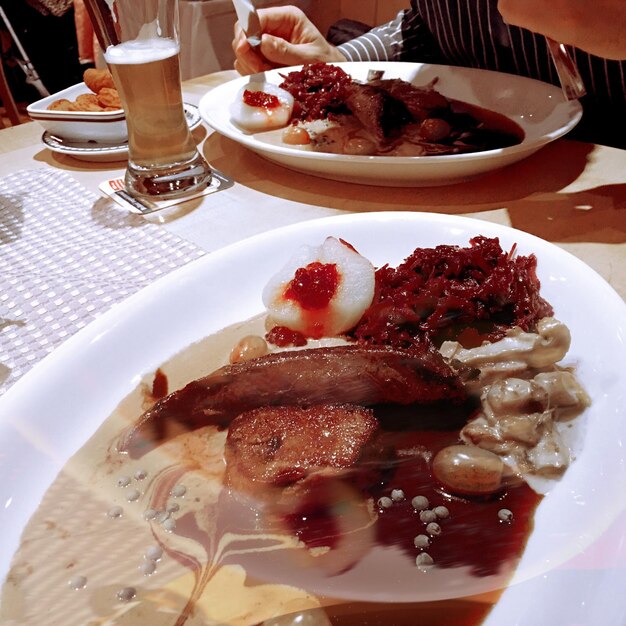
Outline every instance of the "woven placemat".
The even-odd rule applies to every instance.
[[[201,249],[137,215],[128,213],[110,201],[84,188],[68,174],[49,170],[24,170],[0,179],[0,394],[28,371],[31,367],[73,334],[112,306],[162,276],[204,254]]]

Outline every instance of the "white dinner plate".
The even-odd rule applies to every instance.
[[[577,424],[582,438],[575,461],[537,508],[533,530],[513,580],[485,622],[488,626],[622,625],[626,612],[623,600],[624,572],[603,571],[600,555],[593,571],[568,571],[568,562],[597,541],[621,513],[626,489],[626,457],[623,446],[626,436],[626,305],[616,292],[587,265],[558,247],[523,232],[484,221],[439,214],[389,212],[332,217],[301,223],[253,237],[208,255],[172,273],[118,305],[71,338],[14,385],[0,401],[0,580],[5,576],[21,532],[44,493],[68,458],[87,440],[140,379],[186,347],[213,332],[263,311],[261,293],[263,286],[301,244],[320,244],[328,234],[345,239],[378,266],[386,263],[397,264],[417,247],[444,244],[466,245],[472,236],[499,237],[504,250],[516,244],[519,254],[536,254],[543,295],[553,305],[556,316],[569,326],[573,341],[565,362],[576,366],[578,376],[593,401]],[[366,580],[354,581],[348,573],[327,580],[333,595],[362,600],[404,601],[413,598],[424,599],[425,589],[433,600],[457,595],[464,590],[412,586],[391,575],[392,585],[381,579],[375,560],[367,570],[376,587]],[[485,549],[489,548],[489,537],[484,537]]]
[[[214,88],[201,99],[199,106],[203,120],[218,132],[270,160],[291,169],[326,178],[356,183],[391,186],[431,186],[461,182],[521,160],[570,131],[581,119],[582,109],[579,101],[565,101],[561,89],[549,84],[520,76],[484,70],[437,65],[396,62],[377,62],[359,63],[336,63],[356,80],[365,80],[369,69],[384,70],[386,78],[401,78],[419,86],[438,78],[436,89],[449,98],[460,100],[500,113],[517,122],[525,132],[524,140],[516,146],[469,154],[406,157],[394,156],[353,156],[315,152],[283,144],[271,143],[265,133],[246,133],[231,122],[229,110],[239,91],[248,82],[257,79],[279,84],[283,81],[281,75],[298,68],[283,68],[253,77],[242,77]]]
[[[70,140],[45,131],[42,136],[42,141],[47,148],[56,153],[68,155],[80,160],[92,162],[110,162],[126,160],[128,156],[128,143],[115,144]],[[191,130],[195,129],[202,121],[198,108],[194,105],[184,102],[184,111],[187,122]]]

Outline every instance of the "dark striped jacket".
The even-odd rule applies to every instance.
[[[410,8],[399,13],[395,19],[339,47],[343,54],[351,61],[377,60],[425,62],[488,69],[522,75],[558,85],[558,79],[544,37],[523,29],[505,24],[497,10],[497,0],[411,0]],[[576,138],[626,148],[626,62],[604,59],[570,47],[589,94],[582,99],[585,112],[582,122],[574,134]]]

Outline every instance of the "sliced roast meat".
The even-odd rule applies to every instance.
[[[399,79],[384,79],[367,83],[372,87],[382,90],[386,92],[395,99],[402,102],[412,117],[416,121],[420,121],[432,116],[433,112],[442,112],[449,109],[450,105],[448,99],[440,93],[429,87],[417,87],[406,81]]]
[[[371,409],[349,405],[315,405],[307,408],[293,407],[262,407],[243,413],[233,420],[229,428],[225,449],[227,484],[232,491],[258,498],[263,496],[260,491],[286,487],[317,473],[332,476],[342,474],[362,463],[366,465],[368,459],[382,460],[382,446],[377,435],[379,427]]]
[[[405,350],[384,346],[347,345],[276,353],[245,362],[224,366],[208,376],[197,380],[161,399],[137,421],[122,438],[117,448],[137,458],[181,430],[191,430],[211,424],[226,428],[238,414],[263,406],[310,406],[318,404],[351,404],[366,406],[390,403],[404,405],[466,398],[462,380],[435,350]]]
[[[386,143],[400,136],[403,127],[413,119],[404,103],[393,97],[385,90],[368,84],[352,83],[346,90],[346,103],[351,112],[376,139],[380,143]]]

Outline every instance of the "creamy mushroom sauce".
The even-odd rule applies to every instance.
[[[418,616],[436,626],[454,614],[456,625],[479,625],[511,575],[520,554],[504,557],[497,570],[476,577],[467,566],[436,568],[425,575],[420,562],[393,545],[369,544],[375,522],[397,506],[409,516],[398,524],[388,517],[390,534],[407,527],[410,547],[440,540],[436,536],[454,514],[456,502],[438,496],[423,506],[423,496],[388,487],[388,503],[361,502],[355,496],[346,541],[330,550],[310,550],[286,528],[266,527],[258,513],[235,503],[223,490],[223,449],[226,433],[210,427],[182,434],[134,461],[115,451],[121,433],[153,403],[152,388],[155,376],[151,371],[60,472],[25,529],[2,592],[1,623],[22,626],[49,624],[100,626],[194,626],[212,624],[280,626],[295,623],[289,615],[300,615],[310,625],[334,623],[359,624],[367,615],[384,619],[393,613],[395,624],[412,624]],[[264,333],[264,319],[258,318],[226,329],[182,351],[159,369],[165,374],[171,392],[227,363],[232,347],[246,335]],[[492,504],[493,523],[504,527],[512,521],[507,514],[516,515],[520,553],[531,524],[533,510],[540,499],[528,490],[523,497],[524,507],[511,513],[507,499]],[[417,515],[432,532],[417,534]],[[405,604],[385,604],[384,597],[394,599],[397,591]],[[366,543],[351,543],[350,535],[354,530]]]

